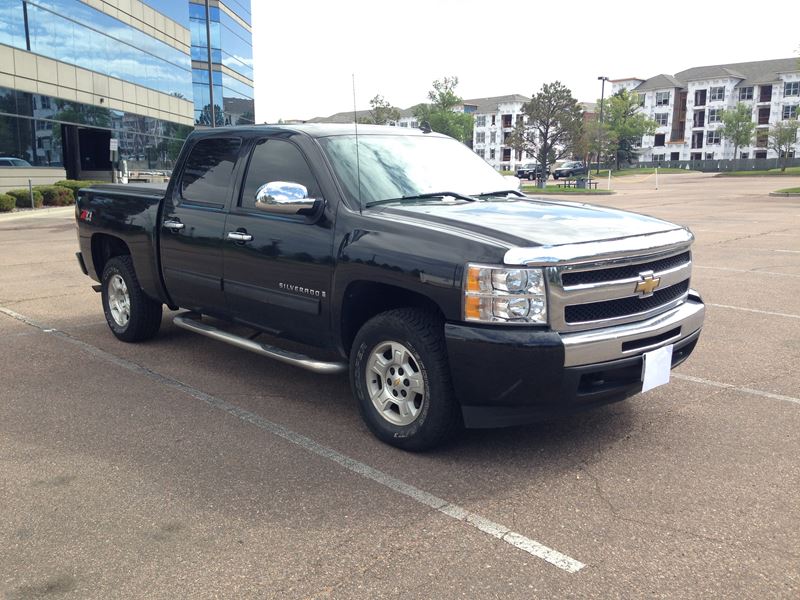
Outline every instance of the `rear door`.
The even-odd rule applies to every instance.
[[[332,274],[332,224],[326,216],[320,185],[305,154],[296,143],[285,135],[280,137],[264,137],[253,141],[240,196],[233,204],[227,219],[224,247],[224,282],[229,311],[239,320],[270,331],[279,332],[290,338],[319,345],[329,332],[330,283]],[[286,182],[300,184],[306,188],[308,197],[318,199],[319,209],[312,214],[291,214],[272,212],[270,208],[256,203],[256,191],[269,182]]]
[[[179,179],[173,187],[171,195],[165,199],[160,235],[161,264],[168,293],[176,304],[184,308],[219,316],[226,315],[226,304],[222,287],[223,265],[223,237],[225,226],[226,211],[233,193],[235,179],[234,174],[243,141],[237,137],[223,138],[213,137],[198,140],[191,149]]]

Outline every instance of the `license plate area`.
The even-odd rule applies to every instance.
[[[673,350],[673,345],[671,344],[643,354],[642,377],[642,393],[665,384],[669,382]]]

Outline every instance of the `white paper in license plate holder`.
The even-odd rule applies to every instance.
[[[673,350],[673,345],[671,344],[643,354],[642,380],[643,384],[642,389],[642,393],[669,382],[671,365]]]

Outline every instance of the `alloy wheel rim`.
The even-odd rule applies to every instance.
[[[126,327],[130,319],[130,297],[127,286],[123,278],[118,274],[114,274],[109,281],[108,288],[108,302],[111,315],[115,323],[121,327]]]
[[[366,367],[366,383],[371,401],[378,414],[385,420],[396,426],[407,426],[414,422],[422,412],[426,399],[424,382],[418,361],[407,347],[397,341],[382,341],[375,346],[369,356]]]

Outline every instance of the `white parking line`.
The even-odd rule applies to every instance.
[[[715,381],[679,373],[672,373],[670,376],[676,379],[687,381],[724,389],[729,389],[740,392],[776,400],[786,401],[800,405],[800,398],[793,397],[740,386]]]
[[[112,354],[61,331],[44,326],[27,317],[0,305],[0,312],[74,345],[94,356],[163,385],[182,392],[213,407],[236,417],[321,457],[336,463],[348,470],[362,476],[487,534],[570,573],[574,573],[586,566],[581,562],[497,523],[407,483],[289,429],[219,398],[210,395],[184,383]]]
[[[742,273],[746,273],[768,275],[772,275],[784,277],[791,277],[800,278],[800,274],[796,274],[777,272],[756,270],[752,269],[741,269],[726,267],[705,266],[699,265],[693,265],[695,268],[717,270]]]
[[[750,250],[764,251],[771,252],[783,253],[800,254],[800,250],[777,249],[771,248],[766,248],[758,247],[756,248],[750,248]]]
[[[800,319],[800,315],[759,310],[760,309],[753,309],[728,305],[719,304],[711,303],[706,303],[706,307],[707,306],[722,308],[755,313],[767,315],[785,317],[789,318]]]

